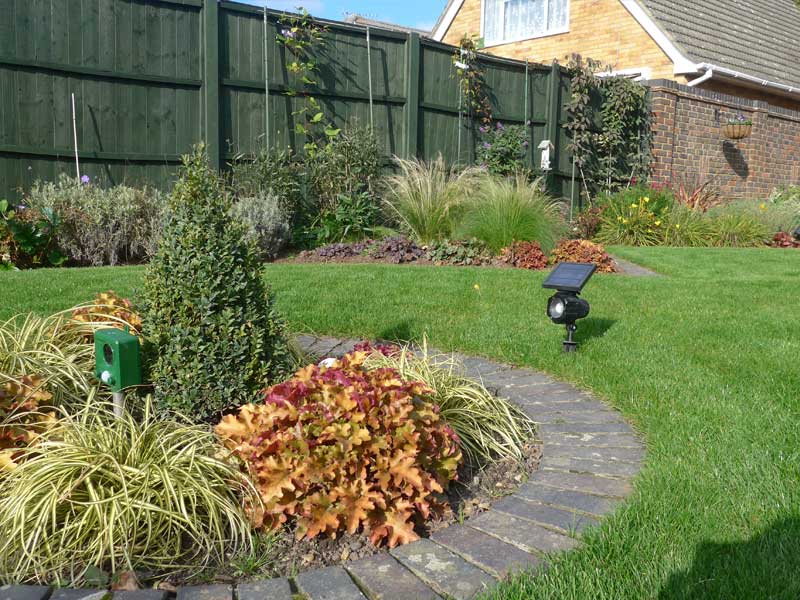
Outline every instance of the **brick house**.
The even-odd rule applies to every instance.
[[[607,63],[618,73],[646,79],[666,79],[701,89],[766,102],[774,106],[800,110],[800,45],[796,42],[800,27],[800,9],[794,0],[545,0],[449,0],[433,31],[433,39],[456,45],[464,34],[476,34],[483,38],[487,52],[507,57],[546,63],[578,53]]]
[[[800,44],[796,41],[800,28],[800,6],[793,0],[575,0],[449,0],[433,31],[433,39],[456,45],[465,34],[483,37],[486,53],[547,64],[576,53],[605,62],[618,74],[646,81],[649,87],[653,114],[651,180],[669,184],[687,177],[713,181],[727,197],[766,198],[773,189],[800,182]],[[729,141],[720,136],[721,125],[740,114],[753,121],[753,136],[743,140]]]

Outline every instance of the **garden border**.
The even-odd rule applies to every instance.
[[[430,537],[346,564],[307,571],[292,579],[280,578],[235,586],[221,584],[178,588],[176,600],[291,600],[298,593],[312,600],[390,600],[454,598],[466,600],[490,588],[509,573],[528,568],[546,568],[546,554],[580,546],[579,534],[609,513],[633,491],[631,479],[640,471],[646,448],[635,430],[615,411],[589,393],[539,372],[455,353],[469,376],[481,380],[488,388],[518,405],[536,424],[544,447],[540,467],[515,493],[495,501],[488,511],[434,533]],[[104,590],[55,589],[42,586],[1,586],[0,600],[167,600],[171,595],[165,591],[108,592]],[[320,357],[339,356],[353,350],[358,340],[302,335],[297,338],[302,350]]]

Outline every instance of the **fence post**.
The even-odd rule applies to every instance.
[[[203,74],[204,130],[209,162],[214,169],[219,170],[221,166],[221,157],[220,146],[221,142],[220,121],[220,107],[219,92],[220,88],[219,75],[219,6],[217,0],[205,0],[203,4],[203,55],[204,61]]]
[[[420,104],[419,100],[420,84],[420,55],[421,49],[420,38],[417,33],[410,33],[407,39],[406,46],[406,96],[405,115],[406,139],[405,156],[410,159],[418,156],[419,146],[419,118]]]
[[[549,77],[547,115],[546,138],[554,145],[550,156],[551,168],[547,176],[547,187],[551,192],[555,191],[555,173],[558,163],[559,143],[559,135],[558,124],[561,108],[559,100],[559,92],[561,73],[558,63],[554,60]]]

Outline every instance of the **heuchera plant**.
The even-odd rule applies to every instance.
[[[47,423],[53,419],[52,414],[42,411],[43,406],[51,401],[52,395],[43,389],[43,380],[38,377],[24,376],[18,381],[9,381],[0,387],[0,472],[13,470],[17,465],[18,455],[21,449],[30,444],[36,439],[37,435]]]
[[[94,303],[81,306],[72,311],[71,320],[83,323],[102,323],[112,327],[123,329],[127,326],[132,334],[138,335],[141,330],[142,324],[140,315],[135,311],[130,300],[121,297],[112,290],[97,294]],[[94,337],[91,331],[88,335]]]
[[[612,273],[616,271],[612,258],[606,252],[603,246],[587,240],[577,239],[579,240],[565,240],[560,243],[553,252],[550,258],[551,265],[563,262],[592,263],[597,265],[597,272]]]
[[[266,390],[263,405],[248,404],[240,408],[239,414],[225,416],[215,431],[245,464],[261,496],[263,506],[250,507],[254,525],[272,530],[292,519],[298,539],[327,534],[334,537],[342,531],[353,533],[363,527],[375,545],[385,542],[391,547],[418,539],[414,525],[445,508],[445,500],[439,496],[456,476],[456,470],[462,456],[458,437],[440,417],[437,405],[431,400],[431,391],[420,383],[403,381],[396,370],[385,368],[368,371],[362,367],[367,352],[354,352],[328,366],[314,364],[298,371],[292,379]]]
[[[503,261],[517,268],[536,270],[545,269],[548,265],[548,260],[546,256],[543,252],[538,242],[518,241],[510,246],[503,249],[501,253],[501,257]]]

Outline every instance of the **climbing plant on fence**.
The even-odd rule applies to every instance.
[[[630,182],[633,178],[642,179],[648,177],[650,161],[650,111],[646,88],[628,78],[610,75],[611,69],[598,61],[573,54],[568,65],[571,82],[571,97],[566,106],[568,120],[564,127],[571,133],[571,140],[567,147],[572,154],[582,185],[582,193],[588,201],[599,191],[611,191]]]

